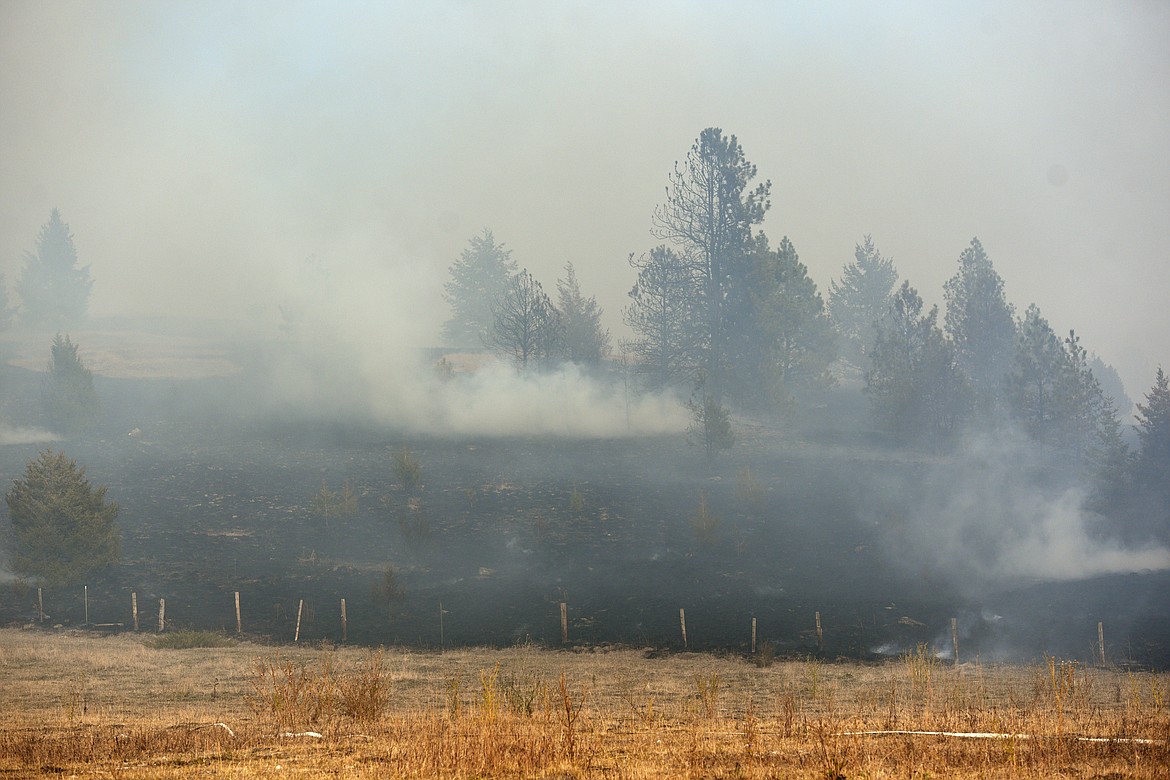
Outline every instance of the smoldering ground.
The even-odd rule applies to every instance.
[[[925,567],[936,577],[954,582],[973,592],[1020,582],[1076,580],[1103,575],[1170,569],[1170,549],[1151,541],[1135,550],[1121,542],[1110,529],[1110,521],[1087,508],[1088,490],[1081,479],[1070,478],[1068,463],[1015,431],[1006,431],[968,436],[953,456],[921,466],[913,484],[904,484],[898,489],[913,497],[887,518],[892,529],[891,545],[908,564]]]

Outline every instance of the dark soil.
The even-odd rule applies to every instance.
[[[738,447],[710,467],[682,436],[615,440],[411,438],[362,426],[216,417],[205,397],[231,398],[232,381],[183,382],[99,381],[107,412],[101,430],[86,439],[52,444],[76,458],[121,507],[122,562],[89,586],[89,622],[131,625],[131,592],[137,594],[142,630],[156,630],[159,599],[166,599],[167,627],[235,630],[234,591],[240,591],[245,632],[277,641],[292,640],[302,598],[300,641],[341,640],[340,602],[346,599],[348,642],[440,645],[560,644],[560,602],[567,602],[570,644],[618,643],[682,650],[679,609],[685,609],[688,648],[748,651],[752,617],[778,654],[865,657],[905,652],[923,641],[949,652],[951,617],[959,617],[963,658],[1036,658],[1042,653],[1093,659],[1099,621],[1105,622],[1110,659],[1163,667],[1170,665],[1170,577],[1165,572],[968,590],[920,566],[903,564],[882,523],[864,510],[872,486],[911,475],[921,462],[857,439],[817,440],[778,428],[744,428]],[[79,625],[85,621],[82,587],[45,591],[46,625]],[[311,509],[311,498],[324,482],[337,491],[346,480],[360,497],[355,515],[325,519]],[[0,589],[0,622],[36,622],[36,589],[14,583]],[[38,445],[0,445],[0,477],[7,486],[37,452]],[[393,474],[392,455],[406,445],[422,467],[422,487],[405,491]],[[706,533],[695,522],[702,494],[715,521]]]

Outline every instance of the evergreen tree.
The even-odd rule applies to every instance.
[[[903,441],[918,441],[938,445],[953,437],[964,425],[970,415],[970,388],[957,360],[954,349],[937,325],[938,311],[934,306],[926,315],[922,314],[923,302],[917,291],[905,280],[893,299],[890,312],[879,324],[869,370],[866,374],[866,388],[875,414],[883,425]]]
[[[77,253],[67,224],[63,222],[57,209],[52,209],[48,222],[41,229],[37,239],[35,252],[25,252],[22,273],[16,284],[22,303],[21,317],[23,324],[33,327],[63,328],[77,325],[84,319],[93,282],[90,277],[89,266],[77,268]]]
[[[727,308],[727,334],[735,359],[727,384],[728,391],[738,400],[750,406],[780,404],[824,390],[833,382],[827,368],[835,357],[835,338],[821,297],[790,240],[784,236],[776,250],[769,250],[766,236],[759,234],[753,241],[753,248],[747,257],[751,269],[746,299],[740,305]]]
[[[688,442],[693,445],[698,444],[703,447],[709,463],[714,463],[719,452],[734,447],[735,435],[730,423],[729,411],[713,396],[696,390],[686,405],[691,414],[692,422],[688,429]]]
[[[689,265],[669,247],[662,245],[636,260],[632,254],[629,262],[637,271],[637,280],[630,292],[631,303],[623,312],[623,320],[636,334],[628,344],[635,362],[636,370],[646,376],[648,385],[653,389],[694,383],[698,378],[704,347],[701,324],[703,319]]]
[[[1056,397],[1059,385],[1064,375],[1066,359],[1064,346],[1036,305],[1032,304],[1028,308],[1018,330],[1014,367],[1008,379],[1007,390],[1008,401],[1014,415],[1029,435],[1039,441],[1049,443],[1053,442],[1059,422],[1057,418]]]
[[[1111,400],[1105,396],[1091,370],[1087,353],[1073,330],[1064,341],[1064,361],[1061,379],[1057,387],[1056,400],[1058,421],[1056,445],[1069,455],[1076,466],[1092,472],[1109,456],[1102,450],[1106,435],[1103,426],[1117,412]]]
[[[557,281],[558,295],[558,308],[564,325],[564,350],[566,359],[576,363],[596,365],[608,354],[610,346],[609,331],[601,327],[601,312],[594,295],[586,298],[582,295],[572,262],[565,265],[566,277]]]
[[[843,356],[860,366],[866,366],[876,338],[877,323],[888,313],[898,280],[898,275],[892,259],[882,256],[875,246],[871,236],[866,235],[862,244],[856,244],[854,261],[844,267],[840,282],[831,281],[828,297],[828,312],[835,328],[843,340],[842,351]]]
[[[71,341],[68,335],[57,334],[51,347],[51,357],[42,395],[43,407],[50,425],[53,429],[66,434],[75,434],[90,428],[100,416],[100,403],[94,387],[92,373],[83,363],[78,352],[78,346]]]
[[[534,360],[548,362],[563,355],[564,328],[562,318],[543,289],[542,285],[524,268],[510,283],[502,299],[493,309],[493,328],[487,340],[489,346],[512,358],[519,368],[524,369]]]
[[[10,305],[4,275],[0,273],[0,332],[9,328],[12,322],[14,313]]]
[[[48,585],[57,586],[80,582],[88,576],[117,562],[119,555],[119,537],[114,522],[118,513],[118,504],[105,501],[106,487],[94,488],[85,476],[85,470],[63,454],[46,450],[28,464],[24,478],[15,480],[5,498],[16,546],[12,556],[13,570],[20,574],[39,578]]]
[[[709,391],[719,399],[728,369],[737,362],[726,328],[728,320],[726,309],[730,299],[746,300],[750,268],[746,256],[751,244],[753,227],[761,223],[769,206],[770,181],[748,189],[757,172],[756,166],[747,160],[735,136],[726,137],[720,128],[711,127],[702,131],[682,164],[676,164],[666,189],[666,202],[656,209],[653,218],[653,235],[677,246],[694,282],[690,306],[703,313],[703,363]]]
[[[443,325],[443,336],[451,346],[466,348],[482,347],[494,327],[493,308],[501,302],[517,269],[509,250],[501,243],[496,242],[491,231],[485,228],[482,235],[473,237],[456,262],[450,267],[451,279],[444,286],[445,298],[451,307],[452,315]]]
[[[946,308],[945,324],[946,331],[954,345],[959,364],[971,381],[979,407],[984,414],[994,414],[1004,394],[1004,380],[1011,369],[1015,350],[1015,327],[1013,307],[1005,300],[1003,280],[995,270],[978,239],[973,238],[969,247],[960,254],[958,272],[943,285]]]
[[[1100,356],[1093,354],[1090,358],[1090,367],[1094,375],[1098,380],[1105,395],[1112,400],[1118,411],[1124,416],[1128,416],[1133,409],[1134,405],[1117,370],[1110,364],[1105,362]]]
[[[1138,404],[1135,427],[1140,447],[1137,459],[1137,476],[1146,485],[1160,491],[1170,501],[1170,381],[1160,365],[1156,372],[1154,385],[1145,396],[1145,404]]]

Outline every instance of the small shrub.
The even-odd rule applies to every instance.
[[[575,485],[574,486],[570,495],[569,505],[570,511],[577,513],[582,511],[584,509],[585,503],[583,495]]]
[[[941,670],[941,664],[931,651],[928,643],[919,643],[914,652],[906,654],[905,660],[912,684],[912,689],[923,689],[930,692],[932,681],[937,678]]]
[[[481,690],[480,695],[480,713],[483,720],[488,723],[494,723],[500,710],[502,694],[499,678],[500,670],[500,665],[498,661],[490,672],[482,669],[480,671]]]
[[[232,639],[217,632],[194,630],[182,630],[180,631],[161,634],[147,640],[146,645],[154,649],[185,649],[226,647],[235,644]]]
[[[713,672],[708,675],[696,674],[695,683],[697,696],[702,706],[704,716],[709,719],[715,718],[717,713],[720,682],[718,673]]]
[[[714,540],[716,531],[721,521],[710,509],[705,492],[701,492],[699,498],[699,505],[695,514],[691,519],[691,524],[698,542],[704,546],[710,545]]]
[[[310,503],[311,511],[323,519],[327,528],[331,518],[350,516],[354,515],[358,509],[358,498],[347,479],[340,492],[331,490],[326,482],[322,481],[320,489],[313,496]]]
[[[770,641],[763,641],[758,645],[756,654],[752,657],[752,661],[757,667],[764,668],[772,666],[775,660],[774,653],[774,647]]]
[[[396,570],[392,565],[388,565],[384,570],[382,578],[374,587],[373,594],[375,599],[386,605],[390,616],[394,614],[397,604],[404,598],[404,590],[399,582]]]
[[[332,656],[326,655],[318,665],[311,665],[284,659],[278,653],[273,657],[259,657],[255,659],[248,704],[256,716],[271,718],[279,727],[292,728],[315,727],[327,722],[338,712],[340,699],[333,671]]]
[[[699,445],[704,448],[709,462],[713,464],[718,453],[733,447],[735,443],[735,435],[730,423],[729,411],[713,395],[702,395],[697,391],[686,404],[691,416],[691,424],[688,429],[688,442],[693,445]]]
[[[508,710],[519,716],[529,717],[533,715],[539,703],[547,700],[547,686],[544,681],[532,674],[519,675],[511,672],[501,678],[501,687]]]
[[[405,491],[409,492],[418,488],[421,483],[421,466],[408,448],[404,447],[400,451],[393,453],[393,472]]]
[[[339,499],[339,513],[343,516],[353,516],[358,510],[358,498],[356,493],[351,487],[349,480],[345,480],[342,489]]]
[[[368,724],[376,722],[385,710],[389,701],[389,686],[384,669],[384,652],[379,649],[368,654],[356,673],[341,676],[338,683],[342,713],[361,724]]]

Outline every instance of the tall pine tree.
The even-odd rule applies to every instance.
[[[969,378],[975,391],[978,408],[984,415],[995,415],[1005,392],[1005,379],[1012,366],[1015,343],[1014,309],[1005,299],[1003,282],[978,239],[973,238],[969,247],[960,254],[957,273],[944,284],[944,295],[946,306],[945,325],[947,333],[954,345],[959,364]]]
[[[564,329],[564,351],[566,359],[579,364],[596,365],[608,354],[610,345],[609,332],[601,326],[602,311],[593,295],[587,298],[582,295],[572,262],[565,265],[565,278],[557,281],[558,297],[558,306]]]
[[[511,258],[511,251],[495,240],[493,232],[485,228],[481,235],[473,237],[458,259],[450,268],[451,278],[444,286],[445,298],[451,307],[451,317],[443,325],[443,335],[450,346],[475,349],[484,347],[484,340],[490,337],[494,326],[493,308],[501,303],[517,270],[516,262]]]
[[[899,277],[891,258],[883,257],[875,246],[871,236],[865,235],[863,243],[855,245],[855,260],[844,267],[840,281],[831,281],[828,296],[828,312],[835,328],[842,339],[842,356],[859,366],[866,366],[876,338],[877,323],[888,313]]]
[[[25,252],[23,269],[15,287],[22,301],[21,318],[23,325],[35,328],[65,329],[81,323],[85,316],[93,283],[88,266],[78,267],[76,250],[68,225],[62,221],[58,209],[52,209],[48,223],[42,226],[37,238],[35,252]]]

